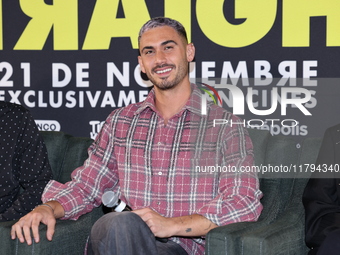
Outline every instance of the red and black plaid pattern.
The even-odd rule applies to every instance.
[[[236,222],[247,221],[256,221],[262,209],[260,202],[262,195],[256,173],[228,172],[218,172],[208,173],[202,170],[207,166],[232,166],[236,169],[253,164],[253,154],[251,141],[245,128],[239,124],[214,125],[214,119],[224,119],[234,123],[243,123],[240,119],[222,108],[208,103],[208,115],[201,115],[201,91],[193,85],[193,92],[188,102],[179,113],[174,116],[164,126],[164,121],[154,105],[154,93],[152,89],[145,101],[115,110],[108,117],[100,133],[93,144],[89,149],[89,157],[82,167],[75,170],[72,175],[73,181],[63,184],[51,181],[48,185],[43,196],[44,201],[53,199],[59,201],[65,209],[65,218],[74,219],[100,205],[102,194],[108,190],[119,192],[122,199],[134,209],[149,207],[166,217],[174,217],[193,214],[201,214],[218,225],[224,225]],[[204,237],[195,239],[173,237],[173,241],[177,242],[190,254],[204,254]]]

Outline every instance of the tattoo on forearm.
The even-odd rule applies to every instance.
[[[187,228],[186,231],[187,233],[192,231],[192,229],[191,228]]]

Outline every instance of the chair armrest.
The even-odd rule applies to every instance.
[[[305,236],[304,229],[304,213],[300,211],[299,213],[290,209],[287,213],[271,224],[258,229],[254,232],[250,233],[243,237],[242,244],[243,254],[262,254],[260,255],[269,254],[307,254],[309,249],[305,244],[304,240]]]
[[[241,255],[241,244],[243,236],[250,232],[254,231],[258,228],[268,225],[268,222],[264,220],[261,221],[253,222],[243,222],[230,224],[225,226],[221,226],[211,230],[206,237],[206,244],[205,251],[206,255],[221,255],[230,254]]]
[[[253,254],[265,255],[268,254],[307,254],[308,250],[307,246],[304,243],[304,213],[291,210],[289,210],[278,219],[268,225],[266,221],[236,223],[216,228],[210,231],[207,236],[206,253],[208,255],[217,255],[228,254],[232,255]]]

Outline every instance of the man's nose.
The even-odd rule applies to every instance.
[[[166,56],[164,52],[160,51],[159,51],[157,52],[156,53],[156,62],[157,64],[161,64],[166,62]]]

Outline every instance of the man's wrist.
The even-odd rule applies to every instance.
[[[46,203],[42,203],[44,204],[40,204],[35,207],[36,208],[42,206],[44,206],[49,207],[52,211],[54,215],[54,208],[50,205]]]
[[[62,218],[64,216],[65,212],[63,207],[58,201],[54,200],[50,200],[43,203],[40,205],[38,206],[45,206],[51,208],[53,212],[55,218]]]

